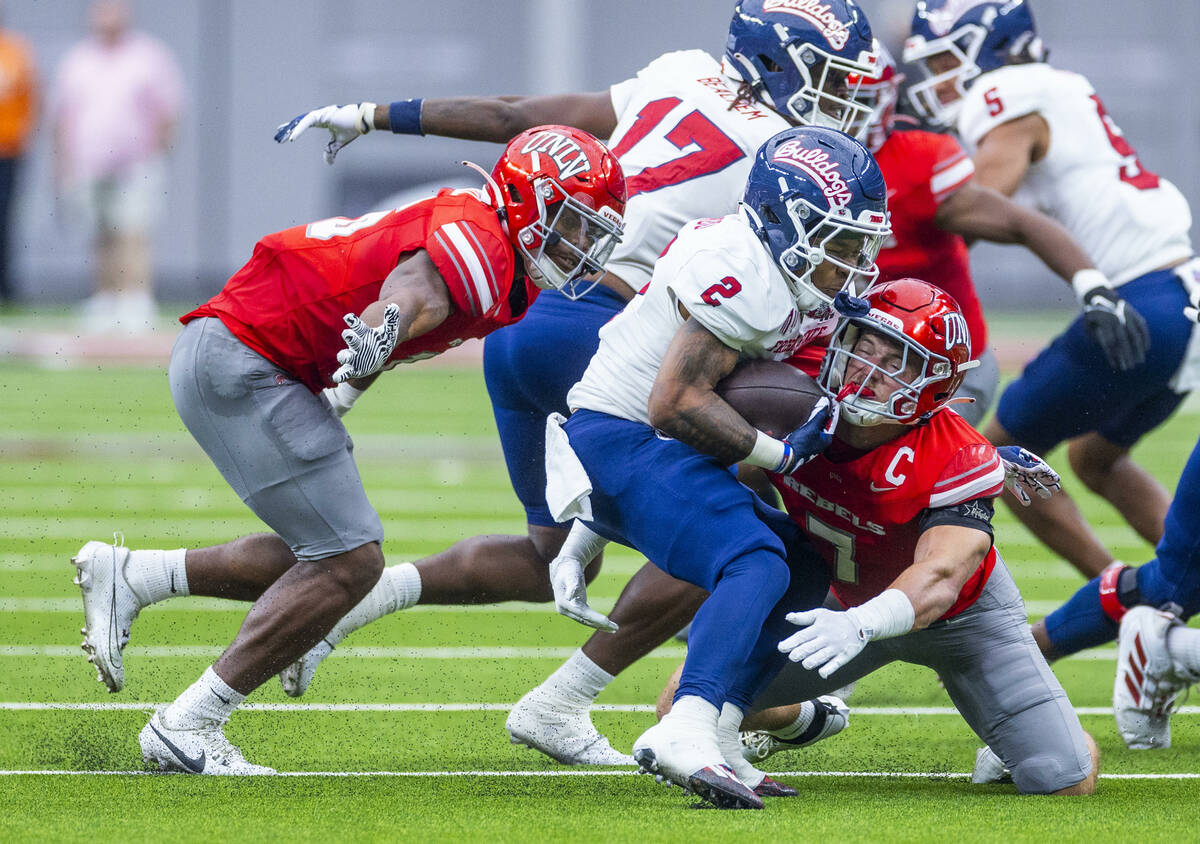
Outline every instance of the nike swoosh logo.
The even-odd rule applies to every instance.
[[[878,487],[872,481],[869,485],[871,491],[879,493],[897,490],[899,486],[882,487]]]
[[[151,729],[160,739],[164,744],[179,760],[185,767],[195,773],[202,773],[205,766],[206,756],[206,752],[202,750],[198,757],[192,758],[188,756],[151,723],[150,724]]]
[[[225,704],[229,705],[231,700],[221,695],[213,689],[211,687],[209,690],[212,694]]]
[[[170,591],[172,594],[176,594],[175,579],[175,573],[173,570],[170,575]]]

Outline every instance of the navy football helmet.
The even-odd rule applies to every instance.
[[[880,168],[862,143],[839,131],[822,127],[792,127],[773,136],[757,151],[740,208],[757,235],[771,254],[789,286],[799,310],[807,313],[829,305],[841,290],[857,296],[877,278],[876,256],[890,229],[886,206],[886,187]]]
[[[1025,0],[918,0],[903,54],[904,62],[915,64],[924,74],[924,79],[910,86],[908,95],[916,111],[935,126],[949,127],[956,122],[966,90],[979,75],[1008,64],[1045,61],[1046,51],[1037,33],[1031,10]]]
[[[863,123],[859,117],[866,108],[855,99],[859,79],[874,75],[875,57],[872,33],[865,15],[853,0],[742,0],[736,5],[729,32],[724,61],[725,73],[751,85],[757,98],[790,121],[798,124],[826,126],[847,131]]]

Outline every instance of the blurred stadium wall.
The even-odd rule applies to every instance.
[[[322,162],[318,136],[279,148],[271,138],[276,125],[311,107],[368,99],[384,102],[406,96],[599,90],[636,72],[651,58],[670,49],[701,48],[720,55],[732,0],[435,0],[342,0],[333,4],[314,0],[134,0],[135,22],[173,47],[187,77],[190,103],[171,162],[170,213],[156,232],[159,298],[179,302],[200,301],[212,294],[246,258],[259,235],[322,216],[360,214],[389,194],[432,181],[469,185],[475,179],[456,162],[468,157],[489,168],[500,147],[445,140],[373,135],[354,143],[331,169]],[[1174,181],[1200,206],[1200,105],[1189,70],[1200,35],[1200,4],[1153,0],[1132,4],[1101,0],[1032,0],[1053,64],[1087,74],[1149,168]],[[29,301],[68,301],[89,289],[86,245],[56,217],[49,168],[49,136],[44,120],[23,177],[14,247],[18,280]],[[999,308],[1051,307],[1066,304],[1065,287],[1020,249],[983,246],[974,249],[973,261],[986,304]],[[88,0],[3,0],[4,23],[32,40],[46,92],[60,56],[85,32]],[[879,35],[894,46],[902,39],[911,11],[911,0],[861,0]]]

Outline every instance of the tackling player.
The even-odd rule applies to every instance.
[[[1089,794],[1094,787],[1099,755],[1026,627],[1023,599],[993,544],[993,499],[1005,485],[1005,470],[995,448],[956,414],[942,410],[973,362],[965,319],[952,298],[925,282],[909,279],[880,284],[869,290],[860,311],[839,321],[819,377],[824,390],[840,399],[840,419],[832,446],[789,475],[773,475],[789,515],[815,544],[845,612],[818,608],[788,614],[787,620],[803,628],[777,644],[791,661],[755,703],[758,708],[780,707],[751,715],[746,725],[763,730],[786,726],[796,718],[792,703],[835,690],[897,659],[935,669],[954,703],[973,730],[1001,754],[1022,793]]]
[[[762,807],[761,799],[729,770],[722,743],[737,745],[740,711],[753,699],[775,639],[762,632],[770,614],[788,592],[787,604],[823,600],[827,584],[790,578],[785,541],[759,517],[759,498],[738,481],[728,466],[742,461],[788,475],[828,444],[836,416],[827,397],[818,402],[807,422],[780,441],[755,429],[718,396],[714,386],[744,358],[785,358],[833,329],[832,297],[840,290],[860,290],[876,277],[875,256],[888,231],[885,182],[863,144],[836,130],[803,126],[776,134],[757,152],[738,213],[687,223],[656,264],[650,286],[600,332],[600,349],[567,397],[573,415],[559,428],[553,416],[547,428],[547,501],[556,519],[578,518],[566,546],[550,567],[558,611],[596,628],[612,625],[588,607],[581,559],[593,557],[578,547],[597,535],[636,547],[665,572],[710,592],[692,624],[687,657],[673,711],[633,744],[638,765],[723,807]]]
[[[697,50],[667,53],[607,91],[547,96],[403,100],[384,107],[366,103],[308,111],[278,130],[277,141],[293,141],[310,127],[330,130],[326,161],[357,136],[375,129],[503,142],[528,126],[550,121],[578,126],[606,139],[630,179],[624,236],[596,287],[574,286],[577,302],[542,296],[522,322],[488,336],[484,348],[484,371],[513,488],[526,511],[527,536],[475,536],[427,559],[386,568],[376,588],[309,653],[281,675],[288,694],[302,695],[321,660],[350,632],[386,614],[418,603],[453,604],[552,599],[546,564],[555,557],[568,532],[551,517],[545,501],[544,438],[546,415],[567,412],[566,393],[581,376],[598,345],[597,331],[649,282],[656,259],[686,221],[733,212],[744,190],[754,155],[762,143],[793,122],[845,128],[864,125],[869,107],[854,100],[856,81],[874,74],[873,40],[867,20],[853,0],[830,0],[819,7],[780,0],[742,0],[734,10],[723,61]],[[619,633],[595,635],[544,683],[520,700],[505,724],[512,737],[566,763],[621,764],[633,759],[615,751],[591,723],[588,707],[614,676],[686,625],[705,594],[647,565],[629,582],[613,614]],[[598,561],[587,570],[589,580],[598,569]]]
[[[919,0],[903,59],[918,63],[927,77],[909,90],[915,106],[934,124],[955,128],[973,156],[977,182],[1042,209],[1066,226],[1097,262],[1099,271],[1079,271],[1072,281],[1084,313],[1032,361],[1004,393],[985,433],[994,444],[1018,444],[1044,455],[1065,439],[1072,468],[1088,488],[1107,499],[1145,540],[1158,542],[1170,500],[1167,491],[1129,458],[1129,450],[1142,436],[1166,420],[1200,378],[1200,354],[1187,354],[1200,346],[1200,335],[1180,313],[1187,299],[1180,277],[1193,274],[1189,205],[1172,183],[1145,168],[1085,77],[1050,67],[1025,0],[963,4],[948,0]],[[1061,495],[1014,511],[1046,545],[1091,577],[1114,562],[1069,497]]]
[[[564,126],[543,126],[521,134],[509,144],[482,190],[443,190],[431,199],[353,219],[331,218],[266,236],[256,246],[250,261],[208,302],[180,319],[185,325],[172,353],[169,371],[172,396],[185,425],[244,502],[274,530],[205,549],[145,552],[89,541],[74,558],[85,608],[84,648],[111,692],[124,683],[123,649],[140,608],[168,598],[194,594],[254,601],[234,643],[173,704],[154,714],[139,736],[144,758],[164,770],[206,774],[268,774],[272,769],[249,763],[223,735],[223,725],[247,694],[310,649],[373,587],[383,567],[382,526],[364,491],[339,412],[385,368],[428,357],[520,319],[541,288],[561,288],[580,273],[599,271],[620,236],[625,187],[620,164],[589,134]]]

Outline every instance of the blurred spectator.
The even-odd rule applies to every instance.
[[[69,50],[59,67],[51,99],[51,122],[54,134],[55,186],[70,211],[78,214],[94,238],[95,292],[84,304],[83,318],[85,330],[139,332],[152,328],[155,314],[152,288],[151,225],[158,216],[165,189],[164,156],[170,145],[183,99],[182,78],[176,61],[164,43],[130,28],[130,9],[123,0],[97,0],[90,8],[91,35]]]
[[[14,299],[14,290],[10,269],[10,216],[17,173],[35,122],[37,91],[36,70],[31,49],[25,38],[0,27],[0,305],[6,305]]]

